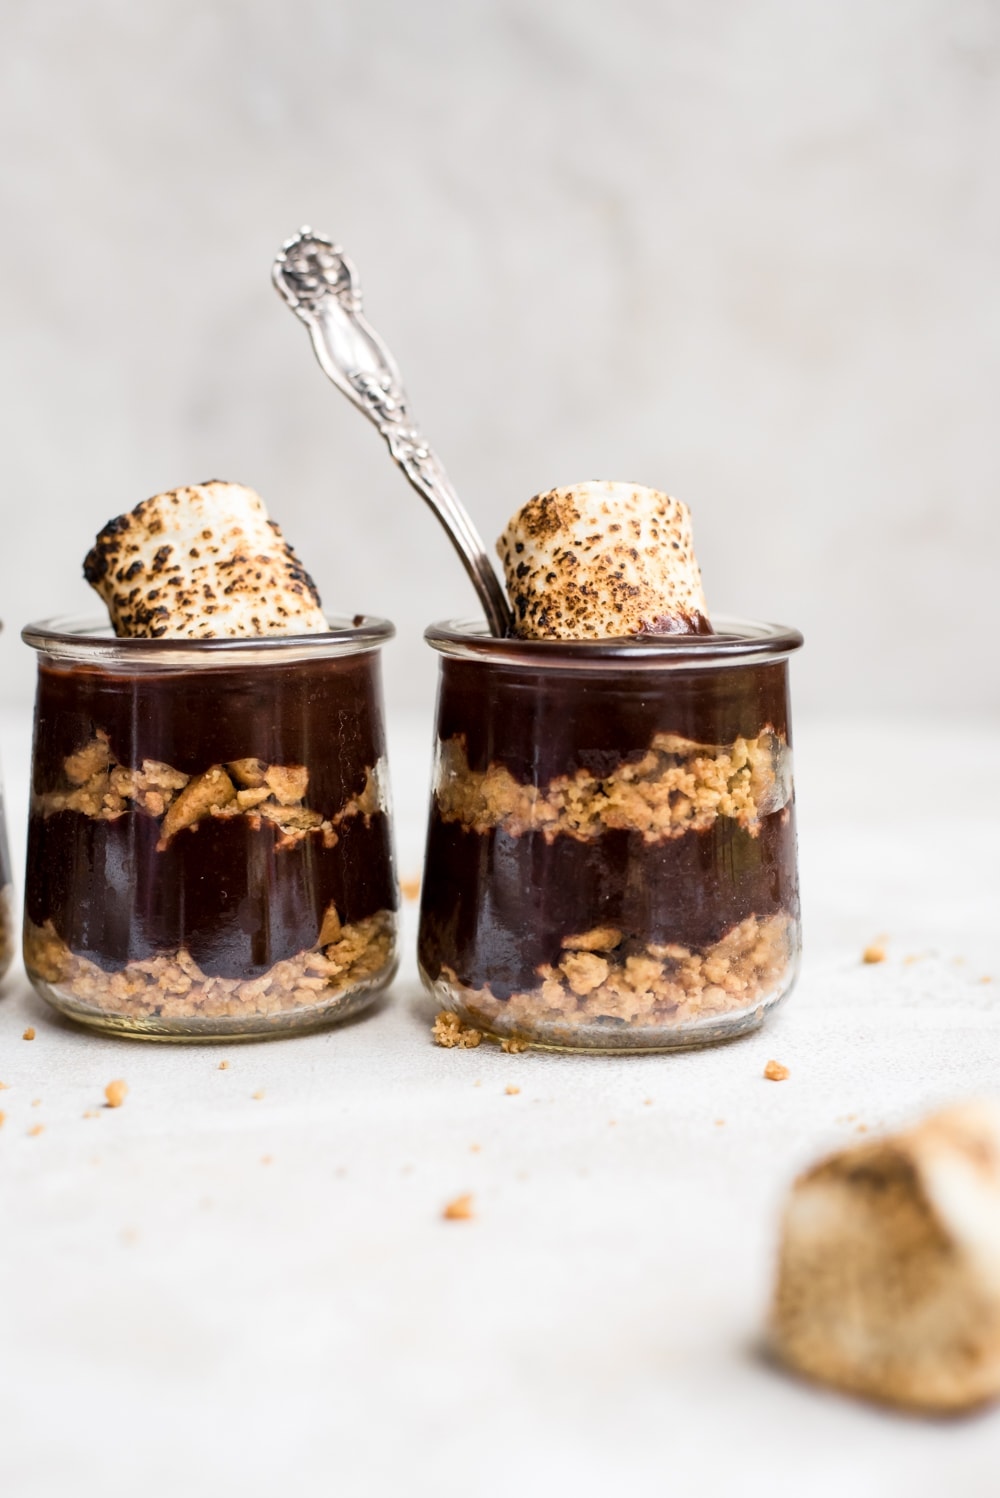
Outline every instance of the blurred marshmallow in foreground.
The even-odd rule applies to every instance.
[[[592,481],[536,495],[514,515],[498,542],[518,636],[548,639],[594,639],[670,633],[711,633],[687,506],[662,492],[636,485],[609,481]]]
[[[795,1183],[785,1213],[771,1326],[776,1351],[788,1365],[812,1378],[885,1403],[935,1413],[959,1412],[1000,1397],[1000,1102],[980,1101],[949,1108],[907,1130],[835,1154],[812,1168]]]
[[[328,630],[316,587],[255,492],[235,483],[212,481],[156,495],[104,527],[84,563],[84,575],[106,603],[117,636],[204,638],[312,633]]]

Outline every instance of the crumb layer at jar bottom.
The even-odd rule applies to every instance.
[[[538,987],[498,1000],[487,986],[477,990],[460,982],[452,970],[444,967],[434,980],[421,965],[422,982],[444,1008],[454,1011],[464,1023],[502,1041],[515,1040],[534,1048],[612,1053],[667,1051],[715,1044],[758,1029],[768,1011],[791,990],[798,970],[798,924],[785,913],[759,920],[751,915],[709,949],[699,952],[676,945],[650,947],[645,954],[616,962],[610,952],[593,961],[594,952],[567,951],[560,969],[544,969]]]
[[[205,976],[184,949],[131,963],[119,972],[108,973],[86,958],[71,953],[51,927],[24,926],[24,957],[28,976],[37,992],[59,1012],[92,1028],[122,1036],[177,1041],[247,1040],[322,1028],[350,1018],[371,1005],[392,980],[398,967],[397,921],[394,912],[385,910],[342,928],[335,942],[281,961],[260,977],[244,981]]]

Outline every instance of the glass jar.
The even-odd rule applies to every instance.
[[[801,947],[787,675],[789,654],[803,643],[799,632],[771,625],[720,619],[716,635],[572,643],[491,638],[475,625],[435,624],[425,637],[441,655],[436,757],[421,909],[419,953],[423,981],[439,1003],[466,1023],[502,1040],[550,1048],[601,1051],[664,1050],[724,1040],[755,1028],[794,982]]]
[[[248,1038],[317,1027],[359,1012],[390,982],[397,964],[397,890],[390,829],[379,650],[395,631],[385,620],[332,620],[329,633],[257,639],[118,639],[96,624],[64,619],[28,626],[22,636],[39,654],[25,899],[24,954],[28,975],[40,994],[68,1016],[102,1030],[153,1038]]]
[[[14,893],[6,825],[3,795],[0,790],[0,979],[6,974],[12,962],[14,953]]]

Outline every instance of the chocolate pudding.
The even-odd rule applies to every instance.
[[[801,637],[764,629],[628,646],[495,641],[436,626],[427,636],[444,653],[438,707],[438,752],[428,837],[419,942],[421,968],[437,997],[469,1023],[496,1035],[535,1044],[601,1049],[657,1048],[697,1042],[751,1027],[794,980],[799,914],[786,659]]]
[[[228,642],[176,642],[183,664],[172,664],[172,642],[94,642],[96,660],[80,661],[82,640],[61,660],[58,635],[42,642],[44,626],[25,635],[44,649],[39,668],[25,904],[25,954],[30,976],[57,1005],[90,1022],[165,1034],[255,1034],[350,1014],[390,979],[395,964],[397,896],[385,789],[385,750],[377,644],[392,631],[368,620],[364,628],[296,641],[254,641],[251,658]]]

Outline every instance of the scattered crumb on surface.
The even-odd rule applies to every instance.
[[[506,1095],[515,1095],[519,1094],[521,1090],[519,1086],[512,1084],[508,1084],[505,1088]]]
[[[482,1041],[482,1032],[464,1024],[457,1013],[453,1011],[442,1010],[436,1015],[432,1029],[432,1039],[435,1045],[445,1048],[477,1048]]]
[[[475,1153],[480,1152],[481,1148],[480,1144],[476,1143],[470,1144],[470,1152]]]
[[[128,1092],[127,1083],[121,1079],[110,1081],[105,1090],[105,1097],[108,1108],[117,1108],[123,1105]]]
[[[774,1081],[781,1081],[787,1079],[790,1074],[788,1067],[772,1059],[767,1062],[764,1068],[763,1075],[766,1079]]]
[[[22,1038],[26,1041],[34,1041],[36,1033],[34,1027],[29,1027],[24,1030]]]
[[[260,1100],[264,1099],[265,1095],[264,1089],[258,1089],[252,1093],[252,1100]]]
[[[273,1163],[273,1158],[270,1154],[266,1154],[261,1157],[260,1163],[263,1165],[269,1165]]]
[[[421,885],[421,878],[419,876],[400,880],[400,891],[404,899],[410,901],[416,901],[419,896]]]
[[[39,1135],[44,1132],[44,1125],[39,1123],[34,1125],[27,1130],[29,1137],[34,1137]]]
[[[871,944],[865,948],[862,954],[862,962],[869,965],[881,963],[886,960],[886,949],[884,944],[880,942],[876,942]]]
[[[85,1119],[94,1119],[100,1116],[98,1110],[89,1109],[91,1110],[85,1110],[82,1116]]]
[[[0,1090],[7,1090],[10,1084],[0,1081]]]
[[[860,1134],[867,1133],[868,1131],[868,1126],[862,1123],[857,1125],[855,1131]]]
[[[716,1126],[724,1126],[726,1121],[723,1118],[719,1118],[714,1121]]]
[[[223,1060],[219,1062],[218,1067],[219,1070],[225,1070],[229,1069],[230,1064],[228,1060]]]
[[[0,1127],[2,1127],[5,1121],[6,1117],[5,1113],[0,1109]]]
[[[643,1100],[645,1106],[650,1106],[654,1103],[652,1098],[647,1098]]]
[[[42,1101],[39,1097],[31,1101],[31,1107],[39,1107]]]
[[[511,1054],[519,1054],[524,1052],[527,1048],[527,1042],[516,1036],[503,1038],[501,1041],[501,1050],[506,1053]]]
[[[994,981],[992,975],[987,974],[982,976],[978,981],[982,984],[989,984]]]
[[[474,1216],[473,1207],[473,1197],[471,1193],[466,1193],[455,1198],[444,1206],[442,1215],[445,1220],[469,1220]]]

